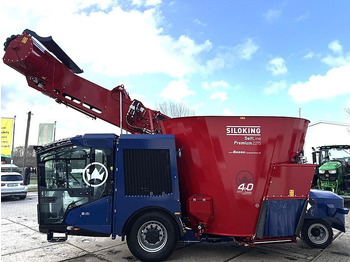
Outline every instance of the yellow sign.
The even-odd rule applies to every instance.
[[[1,156],[6,157],[11,157],[12,149],[13,126],[13,118],[1,118]]]

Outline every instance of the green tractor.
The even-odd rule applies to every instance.
[[[346,196],[350,196],[350,145],[333,145],[329,146],[322,146],[317,148],[316,151],[313,147],[314,152],[312,154],[314,164],[317,164],[316,172],[315,173],[314,184],[318,189],[331,191],[339,195]]]

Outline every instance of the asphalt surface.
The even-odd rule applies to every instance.
[[[3,199],[1,205],[1,262],[19,262],[23,261],[28,262],[48,262],[63,261],[92,262],[133,261],[137,261],[132,255],[128,249],[126,243],[119,239],[113,240],[109,238],[102,238],[70,236],[66,242],[58,243],[50,243],[46,241],[46,235],[38,232],[37,216],[36,211],[37,197],[37,193],[29,193],[25,200],[9,199]],[[279,244],[259,246],[254,248],[248,247],[238,246],[231,243],[201,243],[186,245],[179,244],[176,250],[167,261],[217,261],[215,262],[237,261],[311,261],[315,262],[328,261],[350,262],[350,215],[348,214],[346,218],[347,224],[347,233],[341,233],[338,231],[334,231],[335,238],[331,246],[325,249],[310,249],[301,239],[295,244]],[[350,204],[348,200],[345,205],[349,208]]]

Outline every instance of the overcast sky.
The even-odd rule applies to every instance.
[[[1,1],[0,17],[2,26],[0,37],[4,41],[13,34],[20,34],[27,27],[41,36],[52,36],[61,47],[84,71],[81,76],[110,90],[119,84],[124,84],[131,97],[141,100],[147,106],[152,108],[156,103],[171,99],[182,102],[194,109],[197,115],[273,115],[298,117],[300,108],[301,116],[313,122],[330,121],[349,123],[350,118],[344,109],[350,106],[350,1],[307,1],[295,0],[273,1],[248,0],[186,1],[136,0],[132,1],[120,0],[116,1],[106,0],[16,1]],[[56,139],[92,132],[119,132],[117,128],[98,120],[92,120],[74,110],[58,104],[53,100],[28,87],[24,77],[1,63],[1,117],[16,117],[16,127],[15,146],[23,145],[28,111],[33,112],[30,134],[30,144],[36,144],[39,124],[57,121]]]

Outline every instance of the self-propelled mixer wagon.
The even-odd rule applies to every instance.
[[[138,258],[145,261],[163,260],[171,255],[179,241],[235,241],[243,245],[254,246],[260,244],[294,242],[299,235],[312,247],[325,248],[333,241],[332,227],[345,232],[345,215],[348,211],[344,206],[343,199],[330,192],[310,191],[315,165],[301,164],[299,158],[303,147],[308,121],[300,118],[282,117],[221,117],[211,116],[172,118],[146,107],[139,100],[131,100],[123,86],[108,90],[78,76],[82,71],[50,37],[44,38],[29,30],[25,30],[22,34],[9,37],[5,44],[4,63],[25,75],[28,85],[64,104],[95,118],[100,118],[126,130],[132,134],[88,134],[58,141],[36,148],[38,169],[38,213],[40,231],[46,233],[49,241],[65,241],[68,235],[82,235],[126,238],[129,249]]]

